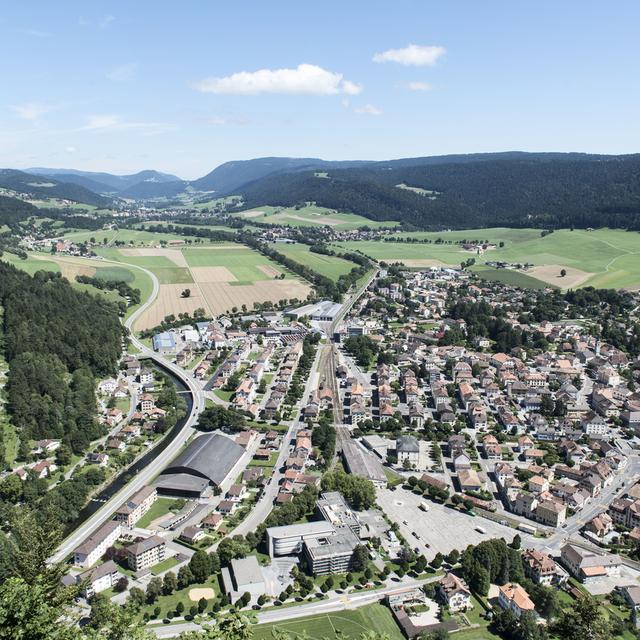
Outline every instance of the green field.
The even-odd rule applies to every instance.
[[[394,227],[399,224],[395,221],[378,222],[355,214],[338,212],[334,210],[310,204],[298,209],[291,207],[260,206],[250,210],[233,214],[244,219],[248,222],[254,220],[261,223],[287,225],[294,227],[307,226],[329,226],[337,230],[345,230],[356,229],[363,226],[367,226],[371,228]],[[261,211],[261,215],[251,215],[256,211]]]
[[[333,280],[337,280],[342,275],[347,273],[356,265],[351,262],[335,256],[329,256],[311,252],[309,245],[301,244],[286,244],[274,243],[269,245],[274,249],[301,264],[309,267],[319,273]]]
[[[49,271],[56,273],[60,273],[60,268],[54,261],[46,259],[39,259],[31,255],[25,260],[20,259],[19,257],[11,253],[5,252],[0,259],[13,265],[31,275],[40,270]]]
[[[231,272],[238,282],[245,284],[272,279],[257,267],[274,267],[279,272],[283,272],[284,268],[275,264],[266,257],[243,245],[230,243],[225,243],[205,248],[194,248],[190,247],[184,248],[182,252],[187,262],[190,267],[225,267]]]
[[[264,624],[253,627],[253,640],[271,640],[273,628],[289,633],[293,640],[298,640],[306,632],[310,640],[334,640],[345,636],[351,640],[357,640],[364,632],[375,631],[381,634],[387,634],[390,640],[402,640],[403,636],[395,622],[389,609],[379,604],[372,604],[353,610],[349,610],[297,619],[285,622]]]
[[[516,270],[498,269],[481,266],[473,269],[480,277],[486,280],[503,283],[509,285],[517,286],[522,288],[541,289],[548,288],[551,284],[530,276],[525,273]],[[554,284],[550,286],[557,288]]]
[[[541,238],[540,230],[493,228],[489,229],[475,229],[450,232],[421,232],[400,234],[403,238],[432,239],[434,244],[418,244],[372,241],[336,243],[344,249],[357,250],[376,259],[389,262],[400,261],[430,260],[449,265],[457,265],[472,257],[477,261],[474,270],[481,271],[486,261],[502,261],[512,263],[530,263],[538,267],[549,267],[549,273],[541,274],[535,270],[520,274],[513,272],[508,276],[504,270],[486,275],[516,282],[518,274],[564,288],[589,286],[612,288],[636,288],[640,286],[640,234],[621,230],[601,229],[592,231],[580,230],[560,230]],[[504,246],[478,255],[464,250],[453,242],[463,240],[485,240],[498,244],[504,241]],[[575,270],[574,279],[563,280],[558,276],[561,268]],[[542,286],[523,279],[519,279],[524,286]],[[439,245],[434,242],[439,238],[445,241]]]

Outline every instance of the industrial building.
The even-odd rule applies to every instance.
[[[153,336],[152,341],[153,349],[160,354],[165,355],[170,354],[174,354],[176,350],[176,342],[173,334],[168,332],[163,332]]]
[[[285,311],[285,316],[298,321],[301,317],[308,317],[312,320],[317,321],[332,322],[340,312],[342,305],[329,300],[324,300],[314,304],[309,304],[296,308]]]
[[[195,498],[201,497],[212,487],[219,487],[234,469],[245,452],[244,448],[225,436],[218,434],[205,434],[194,439],[188,446],[162,473],[156,482],[157,493]]]

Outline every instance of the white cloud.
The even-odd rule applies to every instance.
[[[412,66],[431,66],[435,65],[439,58],[443,56],[446,51],[444,47],[438,46],[426,46],[411,44],[409,46],[399,49],[391,49],[374,55],[373,61],[378,63],[389,62],[395,62],[403,65]]]
[[[69,146],[65,147],[65,152],[71,154],[76,152],[77,151],[76,147],[72,146]]]
[[[362,90],[362,86],[347,80],[344,80],[342,84],[343,93],[350,95],[358,95]]]
[[[194,84],[194,88],[204,93],[247,95],[266,93],[314,95],[333,95],[338,94],[357,95],[363,89],[359,85],[343,78],[342,74],[329,71],[316,65],[306,64],[300,64],[294,69],[263,69],[253,72],[241,71],[225,77],[213,77],[204,79]]]
[[[32,121],[39,119],[43,115],[52,110],[51,106],[35,103],[28,103],[21,105],[15,105],[10,107],[19,118]]]
[[[100,28],[106,28],[110,26],[115,20],[115,16],[111,15],[106,15],[100,20],[99,24]]]
[[[218,126],[233,125],[240,126],[248,124],[248,120],[244,118],[236,118],[238,117],[230,118],[218,115],[214,115],[209,117],[205,120],[207,124]]]
[[[116,127],[121,126],[122,122],[119,116],[111,115],[96,115],[88,117],[84,129],[89,130],[97,130],[112,129]]]
[[[129,80],[134,74],[137,68],[137,63],[128,63],[115,68],[110,71],[105,76],[112,81],[121,82]]]
[[[31,28],[22,28],[17,31],[22,34],[38,38],[47,38],[53,35],[49,32]]]
[[[108,132],[125,131],[137,131],[148,136],[160,134],[175,129],[173,125],[167,123],[147,122],[137,122],[127,121],[116,115],[95,115],[87,117],[85,126],[79,128],[79,131]]]
[[[371,104],[366,104],[366,105],[354,109],[354,112],[358,114],[370,115],[375,116],[379,116],[383,114],[383,110]]]
[[[431,84],[425,82],[419,81],[413,81],[408,83],[407,83],[406,87],[412,91],[429,91],[433,88]]]

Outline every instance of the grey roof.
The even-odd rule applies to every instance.
[[[110,574],[118,572],[118,568],[113,560],[108,560],[102,564],[87,570],[78,575],[77,582],[81,582],[87,579],[91,582],[95,582],[102,577]]]
[[[81,554],[89,554],[96,548],[117,529],[121,527],[120,523],[116,521],[108,521],[92,534],[80,545],[74,550],[74,553]]]
[[[203,493],[209,485],[209,480],[184,473],[163,473],[156,481],[155,485],[158,490],[165,493],[169,493],[174,492],[181,493],[185,492],[199,494]]]
[[[231,566],[237,590],[249,585],[264,584],[264,577],[260,566],[255,556],[250,556],[240,559],[235,559],[231,560]]]
[[[332,536],[322,539],[313,538],[305,540],[306,549],[309,555],[312,559],[318,559],[347,554],[351,554],[359,542],[358,538],[350,529],[346,528],[337,532]]]
[[[159,536],[155,535],[148,538],[142,540],[127,547],[126,546],[127,553],[132,555],[137,556],[145,552],[158,546],[161,546],[166,544],[165,540]]]
[[[173,349],[176,345],[174,337],[171,333],[165,332],[154,335],[152,340],[154,349],[166,348]]]
[[[237,444],[227,437],[217,434],[207,434],[199,437],[190,443],[186,450],[175,459],[164,471],[162,475],[174,473],[194,475],[208,480],[215,485],[220,485],[245,452],[244,448]]]
[[[330,523],[324,520],[297,524],[276,526],[267,528],[268,535],[272,538],[284,538],[311,535],[325,534],[330,535],[335,532],[335,527]]]
[[[419,453],[419,444],[417,440],[414,436],[409,435],[405,435],[398,438],[396,442],[396,448],[398,452],[412,452]]]

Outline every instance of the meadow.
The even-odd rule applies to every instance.
[[[341,249],[357,250],[376,259],[389,262],[402,262],[410,267],[425,267],[433,265],[457,265],[471,257],[477,261],[472,270],[489,279],[497,279],[524,286],[555,286],[563,289],[589,286],[609,288],[640,288],[640,234],[621,230],[601,229],[591,231],[583,230],[558,230],[541,238],[540,230],[492,228],[433,233],[421,232],[398,234],[402,237],[433,240],[433,244],[415,244],[375,241],[355,241],[336,243]],[[465,239],[494,242],[498,247],[478,255],[452,243]],[[510,263],[530,263],[535,266],[527,271],[497,270],[485,264],[490,261],[502,261]],[[563,268],[568,272],[563,278],[560,273]],[[442,239],[443,243],[435,244],[436,239]],[[527,278],[518,278],[519,274]]]
[[[128,228],[123,229],[114,229],[86,231],[87,230],[64,232],[64,238],[73,242],[80,243],[89,241],[93,238],[99,243],[103,243],[106,245],[111,245],[116,241],[135,246],[159,246],[161,241],[171,242],[174,241],[184,241],[187,239],[201,241],[194,236],[184,236],[179,234],[167,233],[159,234],[142,229]]]
[[[270,246],[274,249],[301,264],[306,266],[327,277],[336,280],[342,275],[348,273],[355,265],[349,261],[343,259],[336,256],[329,256],[311,252],[309,245],[297,243],[293,244],[272,243]]]
[[[287,208],[283,207],[263,206],[233,214],[248,221],[254,220],[261,223],[289,225],[293,227],[308,226],[328,226],[340,231],[355,229],[365,225],[371,228],[394,227],[399,224],[394,221],[377,222],[356,214],[338,212],[334,210],[309,204],[306,206],[298,209],[291,207]]]
[[[355,640],[368,631],[374,630],[379,633],[388,635],[389,640],[401,640],[403,636],[395,622],[389,609],[380,604],[372,604],[357,609],[341,611],[291,620],[286,622],[262,624],[252,627],[254,640],[269,640],[273,639],[272,631],[276,629],[286,632],[295,640],[301,639],[306,631],[310,640],[337,640],[343,636]]]

